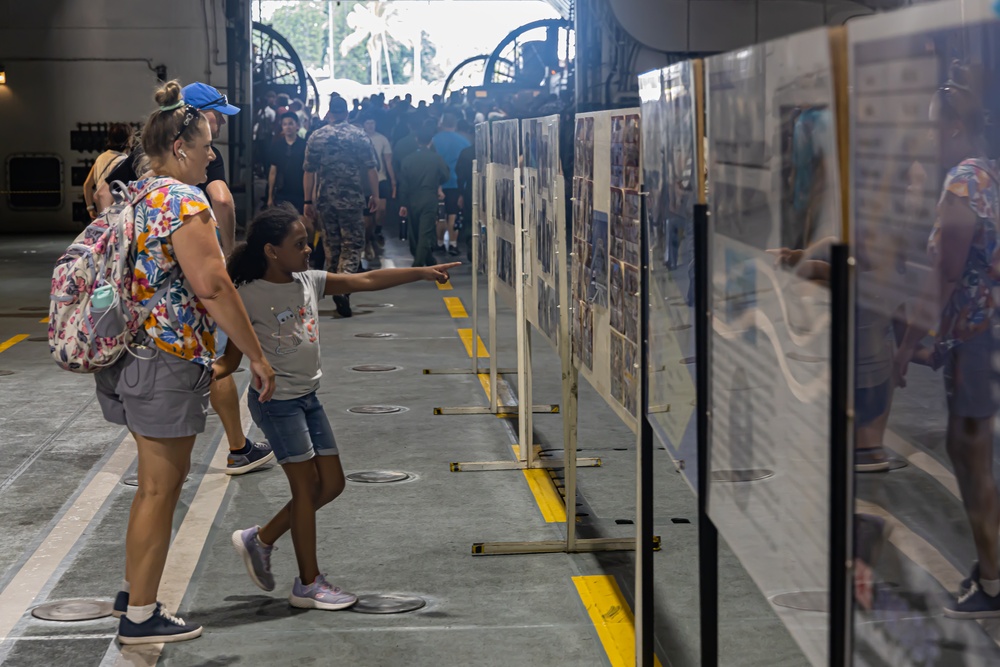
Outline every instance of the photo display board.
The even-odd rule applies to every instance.
[[[871,468],[882,454],[907,459],[909,466],[889,472],[855,475],[854,664],[877,666],[1000,665],[1000,627],[995,619],[977,621],[969,618],[970,606],[995,615],[1000,599],[988,596],[987,581],[996,578],[997,521],[990,508],[996,508],[998,365],[997,345],[1000,207],[1000,28],[994,3],[944,1],[850,22],[847,32],[850,85],[852,192],[851,243],[855,260],[854,397],[856,461]],[[963,597],[975,561],[979,580]]]
[[[497,121],[492,124],[491,166],[487,186],[492,207],[489,213],[489,228],[494,242],[492,252],[496,275],[496,292],[512,310],[516,310],[516,272],[515,249],[521,224],[520,182],[519,121],[515,120]]]
[[[639,108],[577,115],[575,130],[575,161],[573,185],[573,261],[571,269],[572,331],[573,358],[581,373],[633,430],[637,428],[639,381],[639,249],[641,158],[641,128]]]
[[[649,325],[649,357],[646,361],[649,377],[648,418],[659,441],[670,453],[692,488],[697,488],[696,383],[693,274],[694,264],[694,205],[704,199],[704,119],[702,61],[688,61],[641,75],[639,81],[642,117],[642,147],[648,247]]]
[[[479,241],[478,264],[476,268],[479,272],[485,272],[488,264],[487,245],[487,235],[483,232],[488,218],[487,211],[487,166],[491,159],[491,131],[488,121],[475,125],[475,152],[476,156],[475,171],[473,175],[475,191],[475,199],[473,213],[473,224],[477,225],[480,232]]]
[[[841,239],[841,197],[831,33],[818,29],[705,60],[710,170],[709,181],[712,333],[709,364],[712,429],[710,433],[708,511],[714,524],[784,623],[802,654],[788,657],[786,664],[827,664],[828,618],[822,613],[811,614],[779,605],[777,595],[804,592],[824,601],[829,592],[830,440],[830,297],[828,289],[830,246]]]
[[[534,279],[525,284],[525,308],[528,321],[538,329],[557,351],[560,343],[559,328],[560,284],[567,279],[566,269],[564,183],[559,156],[559,115],[522,121],[524,204],[523,218],[529,241],[525,249],[527,264]]]

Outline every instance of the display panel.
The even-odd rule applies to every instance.
[[[839,240],[841,199],[831,43],[827,31],[818,30],[706,59],[708,129],[712,335],[709,358],[711,429],[710,433],[708,511],[711,519],[801,649],[802,656],[787,656],[788,664],[827,664],[830,497],[830,382],[829,247]]]
[[[492,205],[489,215],[489,229],[494,238],[493,248],[496,276],[495,286],[497,293],[512,310],[516,310],[516,269],[515,254],[516,234],[521,230],[519,131],[519,120],[497,121],[492,124],[491,165],[487,186],[490,190]]]
[[[1000,593],[997,557],[996,418],[998,402],[997,309],[1000,261],[997,242],[1000,225],[1000,143],[1000,27],[993,2],[939,2],[850,23],[848,31],[849,74],[851,83],[852,251],[855,261],[854,401],[856,469],[854,619],[855,665],[1000,665]]]
[[[475,146],[476,156],[475,171],[473,177],[476,188],[476,200],[473,212],[474,219],[473,224],[478,225],[479,233],[478,264],[476,268],[479,272],[485,272],[488,264],[486,224],[488,219],[487,212],[487,166],[491,160],[491,130],[488,121],[475,125]]]
[[[693,324],[694,203],[704,199],[703,158],[698,150],[704,140],[702,65],[700,61],[689,61],[642,75],[639,80],[642,116],[642,138],[648,248],[650,340],[647,364],[649,394],[647,415],[659,442],[666,448],[692,488],[697,486],[697,451],[695,413],[695,330]]]
[[[639,320],[639,248],[641,157],[641,123],[638,109],[577,115],[575,131],[575,166],[573,184],[573,258],[571,277],[573,317],[571,334],[574,360],[584,376],[633,430],[637,428],[639,376],[638,324]]]
[[[524,222],[529,238],[524,252],[534,280],[525,283],[525,305],[527,318],[557,351],[560,344],[559,328],[560,282],[567,280],[566,271],[564,185],[559,158],[559,116],[551,116],[543,118],[524,120],[522,126],[524,200]]]

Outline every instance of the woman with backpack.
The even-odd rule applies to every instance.
[[[930,106],[930,118],[936,125],[936,142],[944,179],[936,217],[927,246],[932,265],[929,279],[895,356],[895,380],[899,387],[905,387],[907,366],[912,361],[943,369],[948,414],[945,442],[966,511],[978,558],[961,584],[959,597],[945,606],[945,617],[968,619],[1000,617],[1000,556],[997,551],[1000,534],[1000,500],[993,471],[994,420],[1000,407],[994,359],[1000,348],[996,331],[1000,320],[1000,179],[997,162],[989,158],[986,136],[986,116],[967,67],[954,63],[948,81],[936,91]],[[925,349],[920,343],[928,336],[934,336],[934,346]]]
[[[128,198],[134,205],[134,242],[132,249],[132,304],[146,317],[120,361],[96,374],[97,396],[106,420],[127,426],[138,446],[138,487],[130,513],[126,541],[125,582],[114,607],[123,613],[117,634],[121,644],[144,644],[181,641],[198,637],[203,629],[168,613],[156,599],[170,541],[173,516],[197,434],[204,431],[213,363],[221,351],[216,349],[217,325],[229,333],[231,339],[249,358],[255,389],[266,403],[274,390],[274,373],[262,351],[237,292],[227,274],[212,208],[196,185],[204,181],[213,155],[211,131],[203,113],[182,100],[180,84],[171,80],[154,95],[159,108],[151,114],[142,133],[142,144],[150,169],[129,187]]]
[[[94,220],[101,212],[95,199],[96,192],[105,182],[106,177],[126,158],[134,137],[132,127],[125,123],[112,123],[109,128],[106,146],[106,150],[98,156],[86,178],[83,187],[83,193],[89,217]]]

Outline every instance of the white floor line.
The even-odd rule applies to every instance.
[[[206,539],[217,517],[232,476],[225,474],[228,452],[227,439],[221,438],[211,462],[192,500],[188,511],[171,544],[160,585],[158,598],[168,611],[176,612],[182,602],[206,544]],[[156,644],[134,647],[120,647],[114,639],[101,663],[101,667],[151,667],[157,663],[164,644]],[[240,398],[241,412],[240,418],[246,435],[253,424],[244,392]]]
[[[932,477],[955,497],[961,499],[960,494],[954,474],[932,456],[919,449],[890,429],[886,429],[883,439],[883,445],[901,456],[914,466]]]
[[[127,435],[117,447],[102,468],[91,480],[78,497],[73,505],[63,516],[0,594],[0,641],[7,639],[8,635],[27,610],[33,605],[39,593],[53,575],[112,492],[116,489],[121,477],[125,473],[136,457],[136,444],[131,435]]]

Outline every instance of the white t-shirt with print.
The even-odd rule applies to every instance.
[[[392,154],[392,148],[388,139],[383,135],[377,132],[368,137],[372,144],[378,160],[378,175],[379,181],[384,181],[388,179],[388,174],[385,163],[386,163],[385,154]]]
[[[275,372],[276,387],[273,400],[290,400],[304,396],[318,389],[322,373],[321,368],[318,317],[318,302],[325,289],[327,272],[313,270],[293,274],[294,280],[289,283],[274,283],[259,279],[242,286],[238,290],[265,355]]]

